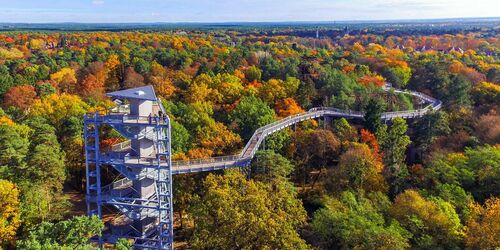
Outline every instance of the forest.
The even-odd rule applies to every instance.
[[[237,28],[101,31],[0,31],[0,249],[99,249],[88,239],[101,233],[113,216],[109,214],[103,219],[86,216],[83,118],[85,113],[104,112],[116,105],[104,93],[148,85],[153,86],[172,122],[172,156],[175,161],[238,154],[256,129],[270,123],[319,106],[366,112],[365,120],[308,121],[271,135],[247,169],[174,175],[175,248],[180,249],[499,249],[500,245],[500,30],[498,24],[483,27],[435,26],[431,35],[417,26],[397,28],[381,24],[374,29],[355,26],[356,32],[349,28],[278,27],[273,29]],[[380,119],[381,112],[419,109],[423,104],[411,96],[383,90],[386,82],[397,88],[418,91],[443,101],[443,108],[416,119],[396,119],[388,123]],[[101,149],[126,140],[113,129],[101,129]],[[110,249],[133,249],[129,240],[121,239],[114,245],[105,245]],[[120,177],[110,170],[101,177],[108,183]]]

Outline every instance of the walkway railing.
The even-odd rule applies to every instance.
[[[172,161],[172,166],[173,168],[182,166],[197,165],[212,164],[210,163],[225,162],[235,161],[239,159],[240,159],[240,155],[233,155],[229,156],[224,156],[208,158],[184,160]]]

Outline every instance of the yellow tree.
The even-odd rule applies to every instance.
[[[484,207],[477,204],[471,204],[471,214],[466,226],[466,235],[465,240],[468,249],[500,249],[500,198],[495,197],[486,201]]]
[[[6,180],[0,180],[0,250],[2,244],[9,243],[13,242],[17,230],[21,223],[20,221],[19,198],[19,192],[16,186],[12,183]]]
[[[105,66],[107,70],[113,70],[117,68],[120,64],[119,56],[115,54],[111,54],[108,58],[105,63]]]
[[[231,153],[235,151],[240,145],[242,141],[240,136],[232,132],[222,123],[217,122],[211,124],[208,126],[201,128],[197,135],[199,139],[201,146],[205,149],[210,150],[219,155],[225,153]]]
[[[40,116],[46,118],[56,129],[60,128],[64,119],[74,116],[75,117],[81,117],[90,107],[76,95],[64,94],[59,95],[57,94],[53,94],[40,100],[40,99],[35,100],[31,108],[31,116]]]
[[[57,84],[60,90],[64,92],[68,92],[74,90],[75,86],[76,82],[77,84],[76,74],[75,70],[71,68],[64,68],[59,71],[50,75],[51,80],[55,81]]]
[[[161,65],[154,61],[153,61],[151,65],[151,75],[149,79],[156,91],[159,95],[165,98],[169,98],[173,95],[176,90],[176,88],[173,83],[168,74],[167,69],[166,69]]]
[[[282,118],[289,116],[304,112],[304,111],[299,105],[293,98],[287,98],[279,102],[275,105],[275,110],[279,117],[284,117]]]
[[[284,86],[284,80],[270,79],[269,81],[265,82],[261,88],[259,90],[259,94],[260,96],[266,103],[271,104],[275,104],[277,100],[284,98],[287,95],[286,90]]]
[[[472,90],[472,95],[477,103],[483,105],[491,105],[497,107],[499,107],[494,105],[500,105],[500,86],[496,84],[488,82],[480,82],[482,83],[476,85]]]
[[[190,103],[210,101],[219,101],[216,99],[220,99],[220,94],[215,90],[210,87],[212,80],[210,76],[206,74],[202,74],[195,78],[188,88],[184,95],[186,102]]]
[[[35,50],[40,50],[44,48],[46,44],[47,43],[43,40],[45,39],[38,38],[34,38],[29,41],[29,45],[30,49]]]
[[[412,243],[416,248],[429,249],[443,248],[446,249],[458,248],[463,233],[459,218],[453,206],[449,203],[438,199],[428,200],[423,197],[415,190],[408,190],[398,195],[389,211],[391,216],[397,220],[406,229],[413,234]]]
[[[216,90],[220,96],[220,101],[224,104],[231,104],[240,98],[244,89],[240,78],[229,74],[219,74],[214,77],[210,83],[209,87]]]
[[[122,75],[122,72],[120,71],[122,67],[119,67],[121,63],[118,55],[114,54],[113,54],[108,57],[108,58],[104,64],[105,70],[106,70],[107,76],[106,80],[104,84],[106,88],[107,91],[114,91],[119,89],[120,85],[120,75]]]

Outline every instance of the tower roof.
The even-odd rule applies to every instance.
[[[134,99],[143,100],[156,101],[157,99],[156,95],[152,86],[148,85],[149,86],[145,86],[136,88],[126,89],[124,90],[107,93],[106,95],[113,98],[128,99]]]

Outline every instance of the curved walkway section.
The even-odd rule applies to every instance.
[[[260,146],[266,137],[274,133],[290,126],[307,120],[325,117],[341,117],[349,119],[364,119],[364,112],[337,109],[326,107],[320,107],[318,108],[313,108],[306,112],[290,116],[257,129],[240,154],[236,155],[210,158],[181,161],[172,161],[172,174],[177,174],[218,170],[230,168],[242,167],[249,164]],[[419,92],[395,89],[387,85],[383,90],[411,95],[418,98],[421,103],[427,103],[428,105],[421,109],[407,111],[387,112],[381,114],[381,119],[386,121],[398,118],[409,119],[421,117],[432,110],[439,110],[442,105],[441,101]]]

